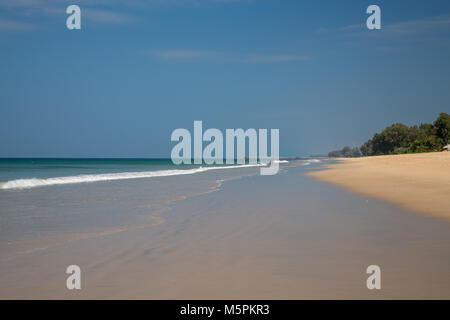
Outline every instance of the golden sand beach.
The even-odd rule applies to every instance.
[[[410,154],[339,159],[339,163],[325,166],[325,170],[311,172],[306,174],[320,180],[344,187],[359,193],[389,201],[415,211],[445,219],[450,221],[450,153],[446,152],[436,153]]]

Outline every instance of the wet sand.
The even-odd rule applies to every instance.
[[[396,203],[405,208],[448,220],[450,220],[450,152],[441,152],[439,153],[411,154],[342,159],[338,164],[328,165],[325,170],[308,173],[312,177],[347,188],[353,191]]]
[[[215,191],[196,195],[172,204],[171,209],[161,214],[165,222],[123,231],[66,241],[33,251],[17,253],[12,251],[0,264],[0,298],[51,299],[59,298],[116,299],[302,299],[306,298],[371,299],[389,298],[398,299],[420,298],[450,299],[450,225],[445,222],[402,209],[388,203],[356,194],[316,180],[304,175],[309,169],[302,167],[288,167],[275,176],[254,175],[226,181]],[[82,274],[82,289],[70,291],[65,288],[67,265],[79,264]],[[373,264],[380,265],[382,274],[382,290],[367,290],[366,285],[366,267]],[[39,241],[35,240],[25,246],[40,248]]]

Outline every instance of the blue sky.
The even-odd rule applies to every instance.
[[[280,128],[280,154],[285,155],[322,154],[345,145],[358,146],[378,131],[395,122],[414,124],[433,121],[440,112],[450,112],[450,1],[360,1],[186,0],[122,1],[0,0],[0,157],[170,157],[170,133],[178,127],[192,130],[193,120],[202,120],[204,128]],[[82,11],[82,30],[67,31],[65,8],[71,4],[79,4]],[[365,28],[366,9],[371,3],[381,6],[382,30],[371,31]]]

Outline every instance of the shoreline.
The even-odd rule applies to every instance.
[[[220,188],[220,192],[209,192],[177,201],[163,215],[165,222],[151,228],[139,228],[71,241],[18,255],[0,264],[0,296],[4,299],[188,299],[362,299],[444,299],[448,298],[449,225],[396,207],[382,201],[366,201],[363,197],[307,177],[303,174],[311,169],[301,166],[285,166],[284,174],[267,177],[256,174],[226,181]],[[132,210],[136,205],[144,206],[156,198],[148,199],[154,190],[150,185],[161,187],[163,180],[173,193],[178,190],[169,180],[178,185],[180,178],[141,181],[137,179],[108,184],[92,184],[87,191],[109,199],[117,191],[137,199],[123,208],[130,220],[140,217]],[[383,292],[376,292],[366,289],[366,267],[374,263],[383,267]],[[72,291],[66,289],[66,267],[74,263],[82,270],[82,290]],[[185,185],[189,187],[222,177],[224,173],[210,172],[203,175],[185,176]],[[88,220],[93,214],[100,219],[110,219],[111,211],[105,216],[95,214],[106,207],[91,204],[82,210],[89,211]],[[67,185],[63,194],[76,195],[80,185]],[[38,193],[47,194],[46,190],[37,188],[22,194]],[[155,214],[156,207],[149,207],[140,213]]]
[[[323,166],[324,170],[314,171],[305,174],[319,180],[336,185],[361,194],[390,202],[410,210],[445,220],[450,222],[450,153],[435,152],[431,153],[389,155],[355,158],[337,158],[340,163]]]

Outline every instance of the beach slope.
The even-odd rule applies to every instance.
[[[326,166],[324,170],[307,173],[308,175],[323,181],[347,188],[353,191],[392,202],[412,210],[444,219],[450,221],[450,153],[445,151],[440,153],[430,153],[395,155],[354,158],[339,159],[339,163]]]

